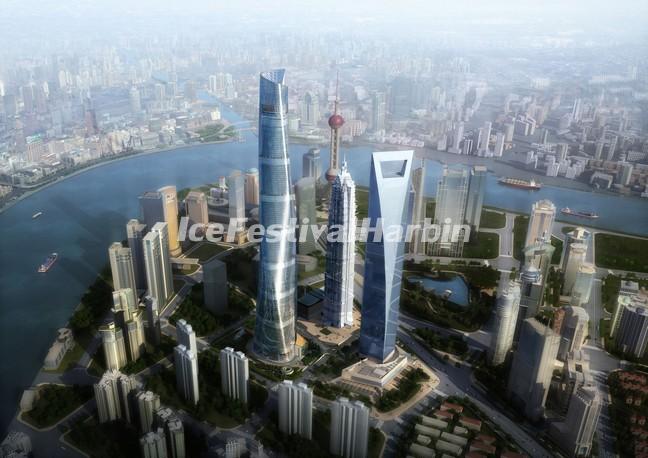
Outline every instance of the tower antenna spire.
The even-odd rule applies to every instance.
[[[339,96],[339,70],[337,70],[336,73],[336,92],[334,104],[334,114],[338,114]]]

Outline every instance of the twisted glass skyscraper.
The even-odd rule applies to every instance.
[[[386,234],[379,240],[370,233],[366,243],[365,269],[360,340],[360,353],[384,363],[394,351],[398,322],[404,248],[403,234],[410,219],[413,205],[413,196],[410,177],[413,151],[387,151],[373,153],[371,167],[368,214],[370,221],[370,228],[374,230],[381,225]],[[400,227],[402,237],[394,237],[394,229]]]
[[[260,197],[259,220],[266,229],[272,227],[277,230],[270,241],[267,232],[261,243],[259,267],[256,323],[254,341],[254,351],[260,356],[276,362],[289,361],[294,357],[295,336],[296,248],[294,239],[295,223],[295,210],[293,190],[291,185],[287,133],[288,91],[284,83],[284,70],[277,70],[260,74],[259,130],[259,159]]]

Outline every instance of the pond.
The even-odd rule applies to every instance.
[[[433,293],[439,297],[447,297],[452,302],[463,307],[467,307],[470,303],[469,299],[470,295],[468,286],[464,279],[459,275],[457,275],[449,279],[436,279],[416,276],[407,278],[410,282],[421,283],[425,290]]]

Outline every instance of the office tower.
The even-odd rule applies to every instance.
[[[259,157],[261,202],[259,212],[260,223],[266,228],[274,224],[281,229],[273,241],[264,236],[260,246],[257,307],[257,314],[254,337],[254,351],[262,357],[275,361],[291,361],[295,355],[295,330],[296,260],[295,243],[290,241],[294,236],[294,225],[295,211],[290,174],[289,159],[286,137],[288,91],[284,83],[284,69],[260,74],[259,128]]]
[[[203,272],[204,300],[205,308],[215,314],[220,315],[226,313],[228,305],[227,265],[218,259],[212,258],[211,260],[203,264]]]
[[[152,346],[156,346],[160,344],[161,340],[161,329],[159,317],[159,313],[157,300],[150,296],[145,296],[143,303],[145,307],[147,327],[147,339]]]
[[[333,183],[339,171],[339,154],[340,130],[344,124],[345,120],[338,112],[339,106],[339,95],[338,93],[339,81],[336,85],[336,93],[334,105],[334,114],[330,116],[328,122],[330,129],[330,161],[329,168],[326,173],[326,178],[329,183]]]
[[[344,162],[342,168],[332,186],[329,210],[328,226],[331,236],[327,243],[326,257],[325,290],[323,321],[335,327],[353,326],[354,281],[355,267],[355,248],[356,214],[355,184]]]
[[[137,88],[131,87],[129,94],[130,108],[132,113],[138,113],[142,111],[141,100],[140,92]]]
[[[507,286],[499,296],[497,300],[497,305],[495,319],[495,331],[489,352],[490,360],[491,365],[498,365],[503,363],[512,347],[517,320],[520,307],[520,301],[521,295],[519,282],[509,281]]]
[[[302,102],[301,107],[301,122],[304,128],[316,128],[320,118],[319,105],[319,97],[315,93],[308,91],[305,95]]]
[[[372,153],[368,211],[371,231],[365,246],[365,267],[360,340],[359,349],[362,354],[384,363],[394,351],[398,323],[404,246],[403,235],[411,214],[413,203],[410,180],[413,157],[413,151],[386,151]],[[374,235],[379,219],[382,219],[382,229],[387,232],[378,240]]]
[[[298,253],[306,255],[318,250],[317,243],[314,237],[314,233],[311,229],[311,225],[317,225],[316,206],[316,182],[315,178],[302,178],[295,183],[295,193],[297,213],[297,221],[299,226],[298,235]]]
[[[487,169],[485,166],[477,165],[472,167],[470,174],[470,178],[468,190],[465,214],[465,222],[471,226],[471,234],[476,235],[479,230],[480,226],[481,217],[484,197],[486,189],[487,173]]]
[[[523,321],[527,318],[531,318],[535,316],[541,305],[543,298],[543,280],[541,272],[535,266],[528,265],[523,267],[520,277],[521,288],[520,309],[518,316],[518,323],[516,331],[516,335],[518,335]]]
[[[505,141],[505,134],[499,131],[496,135],[496,140],[494,152],[494,157],[501,157],[503,156]]]
[[[162,222],[154,225],[151,230],[143,239],[143,247],[148,289],[148,295],[155,299],[160,309],[164,307],[173,294],[173,281],[169,256],[168,241],[169,237],[167,224]]]
[[[541,272],[543,283],[543,288],[550,270],[551,262],[555,248],[551,243],[541,241],[525,247],[523,252],[524,258],[524,265],[528,265],[536,267]]]
[[[576,352],[581,349],[588,334],[588,328],[589,316],[585,309],[579,307],[567,306],[563,307],[564,315],[560,329],[555,330],[560,333],[561,340],[558,352],[558,359],[564,361],[569,353]]]
[[[178,237],[178,213],[176,189],[175,186],[166,186],[155,192],[147,192],[139,197],[140,207],[142,218],[148,229],[151,230],[158,223],[167,223],[169,251],[171,256],[178,256],[181,252]]]
[[[160,407],[160,399],[158,395],[150,391],[141,391],[136,394],[135,399],[138,410],[141,431],[145,433],[152,431],[155,420],[155,413]]]
[[[111,244],[108,251],[114,290],[129,289],[133,296],[132,301],[135,302],[136,293],[137,289],[133,265],[132,253],[130,248],[123,247],[121,243],[117,242]]]
[[[129,423],[134,419],[134,412],[131,411],[131,394],[136,389],[137,384],[134,378],[127,376],[115,370],[108,370],[103,375],[99,382],[93,385],[94,393],[97,406],[99,422],[102,423],[123,419]]]
[[[293,384],[291,380],[285,380],[278,386],[279,426],[279,430],[287,435],[297,434],[310,440],[312,437],[313,390],[304,383]]]
[[[386,108],[386,98],[384,92],[373,92],[371,98],[371,112],[370,127],[372,132],[379,132],[385,130]]]
[[[246,171],[245,178],[245,204],[253,206],[259,206],[259,173],[257,168],[251,168]]]
[[[239,351],[235,351],[230,347],[226,347],[220,351],[220,361],[221,387],[222,393],[231,398],[236,399],[245,404],[248,402],[249,376],[248,359],[244,353]]]
[[[185,211],[186,215],[189,219],[189,225],[197,225],[206,226],[209,222],[207,200],[204,192],[190,191],[185,199]]]
[[[183,398],[195,405],[199,402],[198,368],[198,361],[196,352],[189,349],[184,345],[180,344],[174,348],[174,358],[176,377],[176,383],[178,391]]]
[[[347,398],[341,397],[332,403],[331,408],[331,423],[330,450],[331,454],[348,458],[363,458],[367,457],[368,441],[369,415],[369,410],[361,401],[349,401]]]
[[[585,261],[587,253],[587,245],[580,243],[573,243],[567,246],[567,253],[563,267],[564,278],[563,289],[563,294],[567,295],[571,294],[574,284],[575,284],[579,269]]]
[[[435,212],[433,223],[442,227],[440,236],[437,241],[432,244],[432,254],[439,256],[461,257],[465,238],[464,230],[458,226],[464,224],[470,178],[469,170],[463,167],[451,168],[445,166],[443,172],[442,180],[438,181]]]
[[[596,270],[593,264],[587,263],[583,263],[579,267],[575,282],[571,292],[571,296],[570,305],[575,306],[582,306],[589,302],[595,276]]]
[[[234,225],[236,233],[245,230],[245,178],[239,170],[234,170],[227,179],[228,192],[230,225]]]
[[[615,339],[617,348],[623,353],[639,358],[644,356],[648,342],[648,308],[644,306],[633,303],[623,305],[618,329]]]
[[[554,204],[548,200],[541,200],[533,204],[525,241],[525,247],[533,244],[540,240],[549,242],[551,237],[554,222],[556,214],[556,208]]]
[[[132,261],[137,291],[144,291],[147,289],[145,265],[143,246],[143,239],[146,233],[146,225],[142,224],[136,219],[130,219],[126,226],[128,245],[131,251]]]
[[[590,455],[592,451],[592,444],[600,415],[602,406],[602,402],[601,397],[597,388],[592,386],[584,386],[577,389],[571,397],[567,414],[565,421],[552,424],[549,432],[550,437],[554,440],[567,455],[571,457],[586,457]]]
[[[526,417],[534,422],[543,416],[545,403],[551,380],[553,369],[559,346],[560,340],[559,335],[533,318],[527,318],[523,323],[517,350],[515,351],[507,386],[507,395],[513,405],[523,412]]]
[[[322,170],[320,152],[320,148],[310,148],[307,153],[303,154],[303,165],[302,178],[313,178],[318,181],[321,176]]]
[[[158,428],[162,428],[166,437],[166,441],[167,451],[169,458],[185,458],[186,456],[184,430],[182,422],[175,413],[169,407],[164,407],[157,410],[155,414],[156,417],[155,422]]]
[[[412,175],[412,185],[414,192],[414,206],[412,214],[412,226],[417,228],[413,230],[412,238],[409,244],[409,253],[414,254],[426,255],[424,233],[423,228],[426,216],[425,181],[425,160],[421,160],[421,166],[413,170]]]
[[[145,433],[140,439],[140,449],[143,458],[168,458],[164,429],[159,428],[155,431],[150,431]]]
[[[126,364],[127,362],[126,352],[124,338],[122,329],[116,326],[114,322],[112,322],[99,328],[99,332],[101,336],[105,359],[106,370],[118,370]]]
[[[177,341],[179,345],[184,345],[188,349],[197,353],[196,335],[191,325],[184,320],[185,319],[180,319],[176,324]]]

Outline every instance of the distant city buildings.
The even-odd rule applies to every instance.
[[[368,444],[369,410],[361,401],[351,401],[347,398],[341,397],[332,403],[331,408],[331,425],[330,448],[331,454],[347,458],[364,458],[367,456]]]
[[[278,388],[279,422],[279,430],[287,435],[297,434],[307,439],[312,439],[313,390],[303,383],[294,384],[289,379],[281,383]]]
[[[249,374],[248,359],[245,354],[239,351],[235,351],[230,347],[226,347],[220,351],[220,361],[221,389],[223,394],[244,404],[248,403],[249,381]]]
[[[374,240],[371,233],[365,247],[365,265],[362,316],[359,348],[361,353],[380,362],[386,361],[394,351],[398,324],[404,244],[402,236],[397,238],[384,236],[380,241]],[[402,235],[410,219],[413,203],[410,178],[413,155],[412,151],[373,152],[371,166],[368,215],[374,230],[378,218],[382,218],[383,227],[400,230]]]

